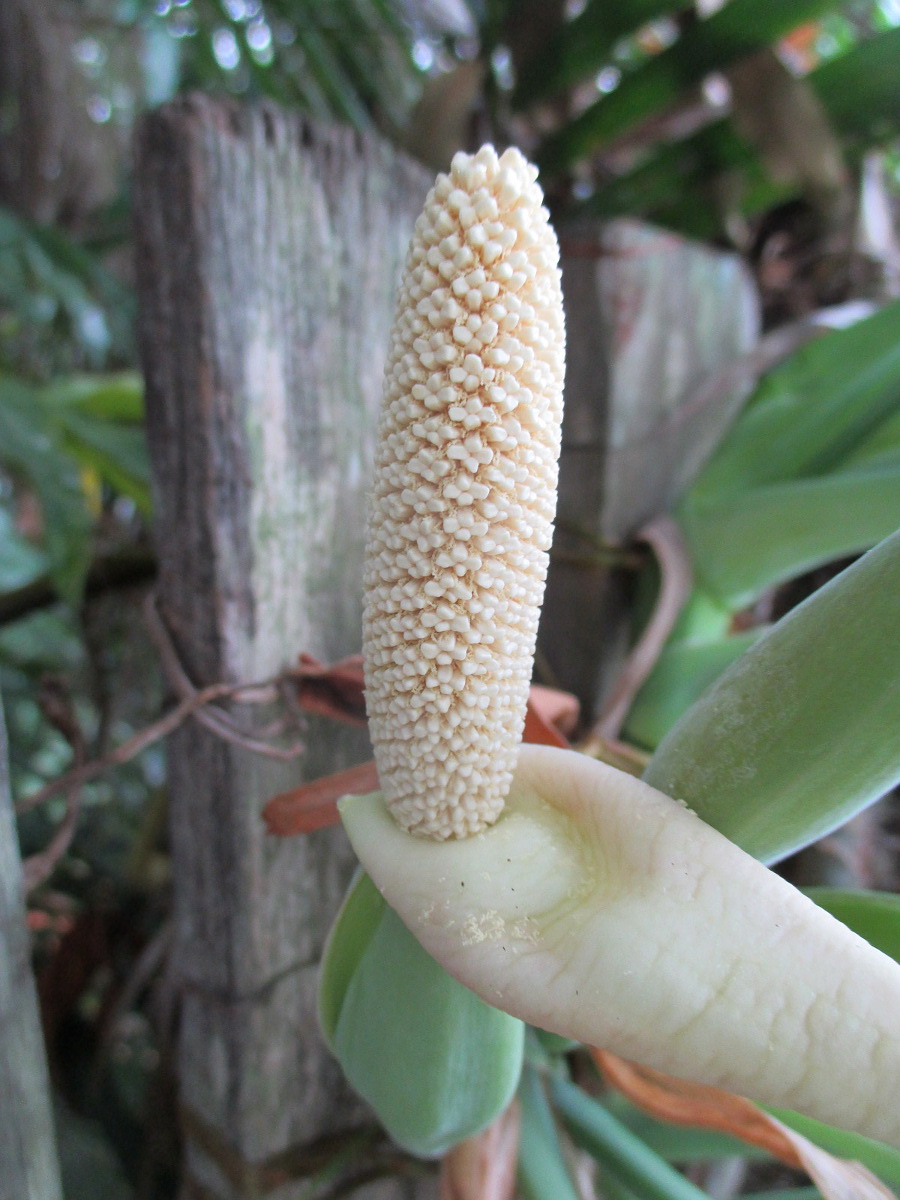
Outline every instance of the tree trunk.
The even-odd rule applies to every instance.
[[[302,651],[328,662],[359,650],[364,510],[395,287],[412,228],[430,181],[392,150],[344,129],[321,130],[300,115],[194,97],[164,107],[145,121],[138,141],[136,197],[141,334],[160,564],[160,607],[183,663],[195,683],[261,679],[293,663]],[[319,1038],[315,1011],[316,963],[354,862],[341,829],[286,840],[266,836],[259,810],[274,793],[368,757],[367,739],[358,731],[310,717],[300,763],[282,764],[224,742],[193,723],[172,738],[169,757],[175,892],[175,971],[182,995],[180,1087],[192,1195],[228,1200],[266,1194],[280,1179],[279,1200],[302,1194],[286,1151],[300,1148],[298,1176],[304,1173],[303,1147],[369,1121]],[[399,1180],[371,1186],[359,1195],[395,1198],[420,1193],[421,1184]]]
[[[21,869],[9,787],[5,730],[0,708],[0,1107],[0,1200],[62,1200],[43,1036],[38,1014],[23,901]]]

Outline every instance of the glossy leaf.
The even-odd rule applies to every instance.
[[[555,1124],[539,1073],[531,1066],[524,1069],[519,1090],[521,1110],[518,1181],[524,1200],[579,1200],[579,1194],[575,1187],[563,1157]]]
[[[358,867],[328,937],[321,961],[318,997],[318,1018],[326,1041],[333,1050],[335,1032],[345,996],[354,972],[373,936],[387,905],[368,875]]]
[[[803,890],[818,904],[882,952],[900,962],[900,894],[872,891],[815,887]]]
[[[556,1079],[552,1086],[553,1101],[574,1141],[623,1184],[645,1200],[706,1200],[704,1194],[651,1149],[607,1110],[578,1087],[562,1079]]]
[[[718,450],[691,488],[688,499],[693,506],[757,488],[830,472],[900,410],[900,300],[847,329],[832,332],[804,347],[765,378]]]
[[[627,740],[645,748],[655,748],[676,722],[717,678],[739,657],[757,641],[764,631],[757,629],[711,641],[672,642],[664,649],[651,674],[639,692],[629,712],[624,731]]]
[[[771,862],[824,835],[886,792],[900,777],[900,754],[895,733],[900,723],[900,531],[889,538],[788,614],[722,675],[677,723],[655,752],[644,778],[655,787],[685,802],[705,820],[750,853]]]
[[[520,1079],[524,1048],[524,1024],[488,1005],[455,980],[426,953],[364,875],[355,882],[328,943],[322,973],[319,1007],[324,1031],[349,1081],[375,1110],[388,1132],[399,1144],[414,1154],[431,1157],[487,1127],[508,1105]]]
[[[752,603],[763,591],[826,563],[865,551],[900,527],[900,466],[851,473],[845,472],[752,490],[742,495],[728,496],[713,504],[684,502],[680,511],[680,522],[690,548],[692,561],[703,585],[725,605],[736,611]]]
[[[541,169],[552,174],[561,171],[611,140],[651,114],[674,103],[689,87],[699,84],[709,72],[722,69],[738,59],[770,45],[793,28],[833,8],[833,0],[793,0],[789,5],[780,0],[732,0],[717,12],[687,29],[673,45],[624,78],[615,90],[599,100],[543,143],[536,156]]]

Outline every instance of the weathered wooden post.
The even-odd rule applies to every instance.
[[[759,300],[751,277],[740,258],[631,219],[604,223],[594,220],[559,226],[567,329],[567,370],[557,529],[539,640],[544,659],[554,676],[591,708],[605,689],[622,658],[629,631],[629,598],[622,573],[588,563],[598,544],[619,545],[650,518],[665,512],[723,434],[752,383],[751,373],[734,364],[754,346],[759,332]]]
[[[30,961],[29,944],[22,893],[22,874],[9,788],[5,728],[0,707],[0,1200],[61,1200],[62,1195],[51,1106],[47,1067]]]
[[[373,455],[373,432],[398,272],[430,179],[405,158],[346,129],[324,129],[267,105],[250,108],[197,96],[168,105],[145,120],[138,142],[136,196],[141,332],[160,559],[160,608],[178,652],[194,683],[259,679],[283,669],[303,650],[327,662],[359,650],[364,497]],[[169,754],[175,891],[175,972],[182,999],[179,1072],[190,1196],[240,1200],[278,1188],[278,1200],[302,1194],[300,1175],[319,1159],[303,1149],[366,1120],[319,1038],[315,1013],[316,963],[353,863],[341,830],[300,838],[268,838],[259,811],[272,794],[368,756],[361,734],[310,718],[300,763],[279,763],[226,743],[193,724],[173,737]],[[398,1198],[423,1185],[398,1181],[359,1194]]]

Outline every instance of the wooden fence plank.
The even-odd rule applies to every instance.
[[[605,224],[593,221],[563,225],[560,236],[567,329],[567,366],[558,523],[539,642],[543,657],[554,678],[578,694],[588,712],[606,690],[623,653],[628,634],[629,591],[627,577],[606,567],[585,565],[597,542],[620,544],[650,518],[667,510],[729,425],[752,382],[749,373],[721,376],[722,369],[753,346],[759,332],[759,302],[752,279],[738,256],[695,243],[637,221],[621,220]]]
[[[0,707],[0,1200],[62,1200],[43,1036],[39,1020],[22,895],[22,879],[16,832],[9,790],[5,728]]]
[[[267,105],[250,108],[198,96],[172,103],[145,120],[138,141],[136,192],[142,355],[147,381],[148,430],[154,469],[162,613],[193,682],[258,679],[279,671],[304,650],[327,662],[359,649],[364,500],[398,272],[430,179],[388,148],[343,129],[325,130]],[[353,861],[338,829],[292,840],[266,837],[259,809],[272,794],[365,757],[367,746],[360,732],[309,718],[300,764],[281,764],[227,744],[194,725],[172,738],[169,760],[175,883],[176,973],[182,991],[181,1094],[193,1127],[222,1141],[218,1155],[189,1135],[189,1170],[208,1196],[248,1196],[259,1181],[238,1185],[223,1166],[229,1154],[253,1163],[362,1119],[318,1037],[314,1006],[314,966]],[[377,1195],[409,1195],[399,1184],[379,1188]],[[279,1200],[299,1193],[280,1188]]]

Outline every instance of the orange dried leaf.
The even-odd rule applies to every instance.
[[[305,711],[311,712],[350,724],[361,726],[366,724],[363,669],[361,656],[357,655],[348,657],[330,665],[323,664],[310,655],[303,653],[298,657],[298,666],[293,674],[296,680],[298,702]]]
[[[378,789],[379,783],[374,760],[363,764],[332,774],[277,795],[267,802],[263,810],[263,817],[271,834],[278,836],[304,835],[339,822],[336,803],[343,795],[364,794]],[[354,721],[351,710],[356,692],[362,697],[362,661],[357,655],[326,668],[308,655],[301,655],[301,702],[305,708],[337,719]],[[571,729],[578,717],[578,701],[567,693],[534,685],[531,689],[525,723],[524,741],[566,747],[569,743],[558,730],[557,721],[562,728]],[[302,687],[321,685],[323,690],[303,696]]]
[[[826,1200],[895,1200],[893,1193],[860,1163],[835,1157],[767,1114],[745,1098],[716,1088],[679,1079],[618,1057],[606,1051],[592,1048],[590,1053],[607,1083],[623,1094],[637,1107],[657,1119],[672,1123],[718,1130],[764,1150],[791,1167],[806,1171]]]
[[[340,822],[335,802],[343,796],[353,794],[364,794],[378,789],[378,778],[374,761],[369,761],[276,795],[263,808],[263,817],[270,833],[280,837],[311,832]]]

